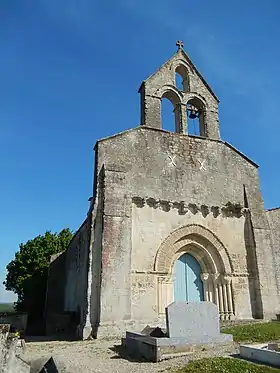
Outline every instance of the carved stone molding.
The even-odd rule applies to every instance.
[[[179,215],[183,215],[187,213],[188,209],[188,208],[187,204],[183,201],[179,202],[173,202],[173,207],[174,209],[178,209],[178,213]]]
[[[233,272],[232,275],[232,277],[250,277],[249,273],[241,273]]]
[[[157,208],[159,205],[159,203],[160,201],[150,197],[151,198],[146,199],[146,201],[147,205],[153,208]]]
[[[223,216],[228,217],[241,217],[244,212],[243,205],[242,207],[240,203],[233,203],[229,202],[220,208]]]
[[[198,214],[196,213],[200,210],[199,209],[197,205],[193,203],[189,203],[188,206],[189,210],[191,211],[193,215]]]
[[[203,216],[205,217],[209,214],[210,210],[209,212],[209,206],[205,205],[201,205],[201,206],[200,210]]]
[[[166,212],[170,211],[172,204],[173,206],[172,202],[163,200],[160,200],[159,203],[160,208],[164,211]]]
[[[136,206],[140,208],[144,207],[145,203],[145,199],[140,197],[134,197],[133,196],[132,201]]]
[[[220,210],[219,206],[211,206],[211,211],[213,215],[215,218],[220,214]]]
[[[152,197],[140,197],[136,196],[132,198],[132,202],[140,209],[146,205],[150,207],[155,209],[159,208],[164,211],[167,212],[173,209],[177,209],[179,215],[184,215],[189,212],[194,215],[200,212],[206,218],[210,213],[215,219],[220,215],[229,218],[239,218],[249,213],[249,209],[242,206],[238,203],[231,203],[229,202],[225,205],[221,206],[211,206],[204,204],[199,205],[195,203],[182,201],[176,201],[156,199]]]
[[[212,273],[218,272],[221,273],[232,273],[233,269],[232,263],[228,252],[226,248],[214,233],[208,229],[200,225],[195,224],[192,224],[179,228],[170,234],[162,243],[156,255],[154,266],[154,271],[165,272],[169,272],[172,267],[172,259],[176,258],[176,253],[178,253],[182,247],[188,246],[188,236],[193,236],[189,243],[193,245],[191,246],[193,254],[196,250],[197,258],[201,265],[203,272]],[[205,239],[207,242],[207,248],[200,244],[201,239],[205,243]]]

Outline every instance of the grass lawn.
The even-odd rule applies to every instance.
[[[274,321],[273,322],[252,324],[246,325],[240,325],[229,327],[225,327],[221,329],[221,332],[224,333],[232,334],[234,341],[239,342],[259,342],[280,341],[280,322]]]
[[[191,361],[186,367],[172,372],[177,373],[230,373],[279,373],[279,369],[254,364],[244,361],[232,358],[214,358],[210,359],[204,359]]]
[[[172,372],[177,373],[203,373],[201,372],[210,373],[280,373],[280,369],[259,365],[242,360],[226,357],[224,358],[210,358],[191,361],[186,367]],[[225,327],[221,328],[221,332],[225,333],[232,334],[235,342],[242,343],[251,342],[256,343],[260,343],[272,341],[280,341],[280,322],[274,321],[273,322],[231,326],[232,327]]]
[[[14,312],[14,304],[12,303],[0,303],[0,312]]]

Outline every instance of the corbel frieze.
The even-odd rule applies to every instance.
[[[174,201],[168,200],[156,199],[152,197],[142,197],[136,196],[132,198],[132,203],[136,205],[138,208],[142,208],[146,205],[152,208],[156,209],[158,208],[166,212],[170,211],[172,209],[177,209],[179,215],[184,215],[190,212],[194,215],[200,212],[205,218],[211,213],[215,218],[221,215],[227,218],[232,217],[239,218],[246,215],[250,209],[242,207],[239,203],[228,203],[222,206],[213,205],[213,206],[208,205],[204,204],[188,203],[184,201]]]

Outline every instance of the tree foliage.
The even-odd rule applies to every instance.
[[[35,317],[40,317],[44,309],[48,271],[49,264],[51,255],[61,252],[66,250],[74,234],[67,228],[57,233],[52,233],[48,230],[44,235],[40,235],[26,242],[19,245],[19,251],[15,253],[15,257],[7,266],[7,275],[4,283],[6,290],[11,291],[17,294],[18,300],[15,306],[18,311],[27,312]]]

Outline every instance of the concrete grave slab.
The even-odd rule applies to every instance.
[[[217,338],[220,334],[220,329],[218,308],[214,303],[203,301],[201,302],[193,302],[189,303],[185,302],[174,302],[167,307],[166,310],[167,336],[171,338],[176,337],[190,338],[192,339],[196,338],[200,339],[206,337]]]
[[[147,326],[142,332],[126,332],[126,337],[122,342],[128,354],[143,359],[156,362],[168,357],[174,357],[179,355],[192,353],[203,348],[212,348],[220,344],[231,344],[233,340],[232,335],[226,334],[220,334],[219,327],[219,318],[217,305],[207,302],[196,302],[192,303],[182,302],[177,303],[173,303],[166,308],[167,322],[167,333],[165,334],[160,328]]]
[[[261,344],[241,345],[240,348],[240,356],[245,359],[252,361],[256,361],[264,364],[268,364],[273,366],[280,367],[280,353],[278,345],[274,343],[267,343],[265,344]]]

